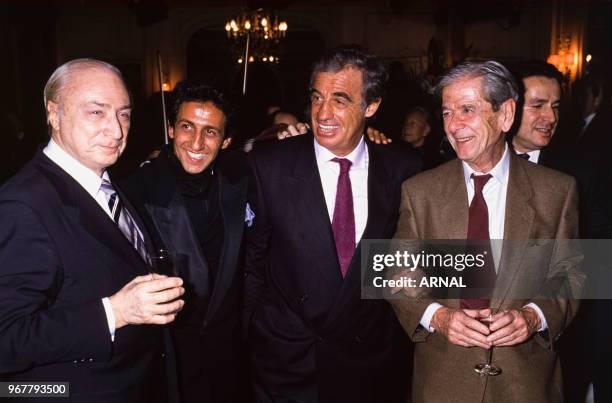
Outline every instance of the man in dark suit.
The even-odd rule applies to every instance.
[[[12,382],[69,382],[71,402],[144,402],[167,401],[163,327],[158,325],[170,323],[183,305],[181,279],[148,273],[151,242],[143,224],[122,193],[114,188],[106,169],[115,163],[125,147],[130,121],[130,100],[120,73],[115,67],[97,60],[79,59],[60,66],[51,76],[45,88],[45,104],[51,135],[50,143],[0,190],[0,350],[0,379]]]
[[[521,82],[520,88],[524,94],[519,105],[516,133],[510,137],[511,144],[516,153],[532,162],[559,170],[575,177],[578,185],[579,198],[580,236],[585,239],[610,237],[610,173],[606,144],[608,140],[603,136],[608,126],[602,113],[596,113],[604,100],[603,85],[591,77],[577,81],[574,95],[579,100],[576,112],[580,115],[580,129],[575,129],[574,140],[553,138],[558,131],[562,77],[558,70],[548,63],[533,61],[516,65],[512,72]],[[606,360],[600,358],[610,351],[608,340],[612,334],[612,324],[600,320],[602,313],[609,311],[609,300],[587,300],[582,303],[577,316],[565,333],[559,344],[563,373],[565,399],[569,402],[584,400],[589,383],[595,379],[595,396],[602,401],[608,401],[612,395],[611,383],[606,376],[610,377]],[[585,269],[588,273],[593,264],[597,267],[602,262],[594,262],[592,256],[586,255]],[[589,279],[596,282],[601,279],[593,272]]]
[[[547,63],[536,61],[518,64],[512,73],[519,82],[519,88],[520,100],[516,114],[514,134],[510,136],[510,143],[514,151],[523,158],[532,162],[558,169],[563,161],[560,148],[554,148],[551,142],[556,132],[559,121],[559,114],[562,98],[562,85],[563,78],[560,72],[553,66]]]
[[[610,123],[609,98],[603,77],[595,71],[576,81],[573,90],[575,120],[569,150],[564,156],[565,162],[562,168],[578,180],[580,200],[580,232],[583,239],[608,239],[612,237],[612,167],[609,156],[611,142],[609,134]],[[612,358],[612,322],[600,320],[612,310],[612,302],[606,296],[608,292],[602,292],[609,283],[609,276],[602,274],[610,272],[608,260],[601,255],[602,244],[595,241],[585,241],[585,270],[588,276],[586,286],[588,299],[583,301],[578,316],[566,333],[560,344],[560,353],[565,382],[566,402],[584,400],[589,384],[593,384],[594,402],[608,402],[612,400],[612,372],[609,363]]]
[[[379,60],[357,47],[340,47],[325,55],[315,66],[311,78],[311,114],[313,133],[263,145],[250,154],[249,202],[255,216],[248,235],[245,288],[246,322],[257,400],[262,402],[401,402],[406,400],[410,342],[402,334],[390,308],[384,300],[360,300],[360,239],[382,239],[390,237],[395,230],[400,183],[420,169],[420,160],[414,151],[390,145],[377,145],[364,141],[365,120],[374,115],[381,101],[386,72]]]
[[[575,136],[576,144],[582,152],[589,153],[591,157],[596,155],[601,158],[607,156],[608,152],[601,150],[610,146],[610,139],[608,134],[611,120],[609,115],[610,107],[610,89],[606,79],[607,75],[600,72],[593,72],[576,81],[574,88],[575,107],[578,120]]]
[[[528,162],[511,153],[503,136],[511,127],[518,95],[516,85],[508,70],[496,61],[465,63],[450,70],[440,81],[444,129],[459,158],[407,180],[402,186],[400,217],[394,238],[398,240],[442,240],[465,239],[475,241],[504,240],[504,244],[490,243],[490,262],[479,275],[481,286],[490,292],[480,296],[467,295],[463,298],[439,299],[428,288],[414,298],[413,290],[402,289],[409,297],[391,300],[402,326],[415,343],[413,390],[413,402],[545,402],[558,402],[562,400],[560,365],[553,345],[575,315],[584,278],[580,270],[581,254],[569,240],[578,236],[577,194],[575,181],[567,175]],[[491,362],[502,369],[494,377],[475,373],[475,365],[487,362],[489,350],[495,346]],[[481,318],[489,318],[488,326],[480,322]]]
[[[242,306],[242,271],[238,270],[245,217],[247,186],[246,168],[241,153],[219,152],[228,147],[231,141],[228,124],[232,110],[223,95],[211,87],[195,83],[180,82],[174,90],[170,116],[169,135],[173,142],[161,150],[160,155],[122,183],[127,194],[160,237],[161,245],[173,256],[182,256],[184,266],[176,268],[185,282],[186,294],[186,306],[170,329],[176,354],[179,390],[182,402],[243,402],[247,389],[243,375],[246,371],[246,354],[240,329]]]

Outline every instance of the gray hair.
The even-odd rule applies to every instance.
[[[119,69],[112,65],[103,61],[87,58],[81,58],[72,60],[61,65],[54,71],[48,80],[44,88],[43,97],[45,110],[48,116],[47,103],[50,101],[58,103],[62,93],[65,89],[74,73],[80,71],[87,69],[101,68],[109,71],[117,75],[126,86],[122,75]]]
[[[509,99],[513,99],[515,102],[519,99],[518,86],[513,76],[501,63],[494,61],[487,61],[485,62],[464,62],[449,70],[442,78],[436,88],[437,94],[442,94],[443,89],[459,80],[477,78],[482,78],[482,88],[483,98],[492,105],[493,111],[498,111],[503,103]]]

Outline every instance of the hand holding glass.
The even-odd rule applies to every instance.
[[[493,364],[492,365],[492,360],[493,346],[491,346],[488,351],[488,358],[487,363],[477,364],[473,369],[482,376],[496,376],[501,374],[502,372],[501,368]],[[490,314],[485,317],[479,317],[477,320],[489,327],[492,320],[492,316],[498,312],[498,308],[490,308]]]

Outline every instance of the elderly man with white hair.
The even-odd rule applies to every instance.
[[[120,72],[114,66],[93,59],[77,59],[60,66],[51,76],[45,88],[44,98],[51,138],[48,144],[0,190],[0,364],[0,379],[14,383],[35,382],[68,382],[71,402],[146,402],[167,401],[163,325],[172,321],[183,305],[181,279],[151,273],[152,242],[140,218],[108,175],[107,168],[115,163],[125,148],[130,122],[131,102]]]

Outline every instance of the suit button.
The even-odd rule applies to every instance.
[[[165,352],[164,354],[163,352],[161,355],[162,358],[165,358],[166,356]]]
[[[354,341],[358,343],[362,343],[363,341],[360,336],[355,336]]]
[[[309,295],[307,294],[305,294],[300,297],[300,301],[303,303],[307,301],[309,299]]]

